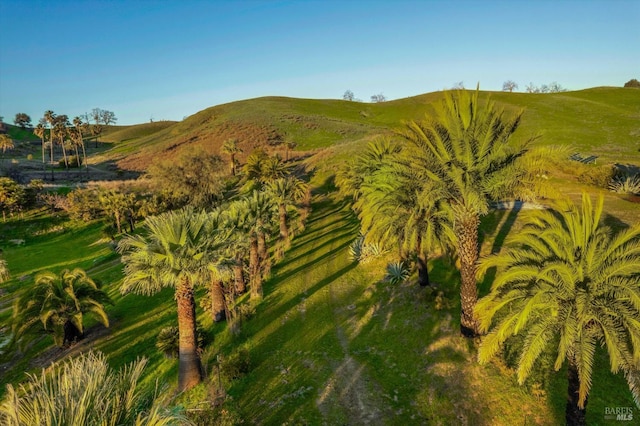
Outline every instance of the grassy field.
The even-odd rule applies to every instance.
[[[358,234],[358,223],[347,203],[336,193],[332,177],[339,166],[362,150],[373,136],[399,128],[402,119],[420,119],[441,96],[441,92],[378,104],[325,100],[263,98],[212,107],[176,124],[167,122],[112,129],[104,138],[111,142],[92,153],[92,163],[97,168],[116,163],[143,170],[153,158],[201,143],[214,153],[228,137],[238,137],[246,155],[256,145],[282,150],[272,143],[286,137],[298,141],[297,151],[311,156],[304,161],[312,177],[312,211],[307,224],[265,284],[265,298],[237,335],[197,311],[211,342],[204,354],[210,376],[206,386],[216,384],[215,358],[219,355],[228,356],[241,348],[248,349],[252,366],[245,377],[228,383],[229,408],[251,424],[557,424],[563,422],[567,372],[551,373],[548,365],[541,365],[524,386],[518,386],[510,362],[496,361],[483,367],[476,363],[476,344],[459,337],[459,275],[451,262],[432,258],[429,269],[438,290],[421,289],[411,281],[394,287],[381,281],[391,254],[362,266],[348,259],[348,246]],[[177,381],[177,361],[165,358],[155,347],[156,335],[162,328],[175,323],[175,303],[170,289],[149,297],[119,294],[123,268],[108,239],[103,238],[101,222],[76,223],[40,210],[0,223],[0,246],[12,272],[12,279],[0,285],[0,333],[6,333],[13,299],[40,271],[82,267],[106,288],[115,303],[107,308],[111,324],[108,329],[89,321],[85,341],[69,349],[55,349],[50,338],[41,339],[20,352],[0,353],[0,395],[4,394],[4,384],[21,382],[26,374],[46,367],[53,361],[93,348],[103,351],[115,368],[142,356],[149,358],[144,383],[150,386],[157,380],[169,384],[168,400]],[[509,110],[526,107],[520,135],[541,134],[538,144],[570,144],[578,153],[599,155],[597,167],[616,162],[640,165],[640,90],[601,88],[554,94],[491,93],[492,99]],[[605,195],[607,222],[617,227],[640,220],[638,203],[579,181],[572,172],[573,163],[567,162],[550,176],[563,195],[578,199],[582,191]],[[634,405],[623,377],[610,374],[606,353],[599,352],[588,409],[588,424],[604,424],[604,407]],[[496,211],[484,218],[482,226],[482,253],[497,251],[508,234],[518,229],[527,212]],[[24,162],[30,148],[37,153],[38,145],[23,150],[14,160]],[[481,295],[488,291],[489,281],[480,285]]]

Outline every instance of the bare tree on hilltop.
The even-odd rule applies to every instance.
[[[504,91],[513,92],[514,89],[518,89],[518,84],[511,80],[508,80],[503,83],[503,87],[502,90]]]
[[[94,137],[95,135],[95,146],[97,149],[98,140],[105,128],[117,122],[117,119],[115,115],[112,111],[105,110],[98,108],[94,108],[90,114],[86,114],[93,122],[91,125],[91,132]]]

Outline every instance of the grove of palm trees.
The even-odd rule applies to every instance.
[[[375,103],[262,98],[213,107],[177,123],[91,128],[89,121],[47,111],[33,132],[11,129],[1,147],[13,159],[0,183],[0,235],[0,423],[6,424],[234,424],[607,424],[613,411],[640,415],[640,190],[632,185],[640,165],[636,118],[640,111],[640,93],[633,89],[598,88],[565,93],[490,93],[476,89],[443,91],[395,101]],[[595,165],[575,161],[577,151],[599,157]],[[86,143],[101,136],[98,147]]]

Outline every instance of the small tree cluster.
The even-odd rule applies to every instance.
[[[632,79],[630,80],[624,84],[624,87],[627,87],[640,88],[640,81],[639,81],[636,79]]]
[[[553,82],[549,84],[543,84],[540,86],[536,86],[532,83],[528,84],[525,89],[527,93],[554,93],[563,92],[568,89],[563,88],[558,82]]]
[[[371,96],[371,102],[374,103],[379,103],[384,102],[387,100],[385,96],[381,93],[374,95]]]

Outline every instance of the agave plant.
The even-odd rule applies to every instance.
[[[610,182],[609,187],[610,190],[619,194],[640,194],[640,174],[637,174],[633,176],[620,176],[616,177]]]
[[[366,243],[364,235],[360,235],[349,247],[349,258],[354,261],[365,264],[375,258],[380,256],[384,254],[388,251],[378,244],[372,243]]]
[[[401,261],[396,261],[388,264],[386,269],[387,271],[385,278],[386,281],[393,285],[400,284],[407,280],[410,274],[409,270],[405,263]]]

